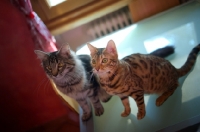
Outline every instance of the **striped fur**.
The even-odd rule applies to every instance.
[[[99,84],[94,76],[92,76],[92,68],[90,64],[90,57],[87,55],[76,56],[74,52],[70,50],[68,45],[66,44],[58,51],[50,53],[44,53],[46,52],[36,50],[35,52],[42,62],[42,65],[48,77],[53,80],[59,90],[66,95],[74,99],[78,102],[81,107],[83,111],[82,120],[84,121],[88,120],[91,116],[92,115],[91,108],[89,104],[88,99],[89,99],[93,106],[95,110],[95,114],[98,116],[102,115],[104,111],[104,109],[100,101],[100,100],[104,102],[108,101],[111,97],[111,96],[107,94],[104,90],[100,88]]]
[[[88,48],[90,49],[92,61],[91,62],[93,69],[93,71],[97,76],[101,86],[104,90],[111,95],[116,95],[120,97],[125,109],[121,116],[128,116],[131,111],[128,98],[130,96],[135,100],[138,107],[138,111],[137,118],[142,119],[145,115],[144,94],[147,93],[151,94],[152,93],[160,94],[156,101],[156,105],[159,106],[163,104],[167,99],[168,97],[172,95],[175,90],[178,86],[178,79],[182,76],[189,72],[193,66],[200,48],[200,44],[193,49],[190,54],[186,62],[180,69],[176,69],[170,62],[162,58],[151,55],[134,54],[127,56],[120,60],[118,60],[118,56],[116,46],[115,48],[115,44],[112,40],[108,42],[106,49],[99,49],[89,44],[88,43]]]
[[[178,68],[179,75],[180,77],[186,75],[192,68],[196,60],[198,52],[199,52],[200,48],[200,44],[197,45],[197,46],[193,48],[188,57],[187,60],[183,66],[179,69]]]

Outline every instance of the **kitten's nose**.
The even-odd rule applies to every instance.
[[[100,67],[96,67],[96,69],[95,67],[96,71],[99,71]]]
[[[55,63],[51,63],[52,71],[52,75],[56,77],[58,74],[58,65]]]
[[[52,75],[56,77],[58,75],[58,71],[57,70],[53,70],[52,73]]]

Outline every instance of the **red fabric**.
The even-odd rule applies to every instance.
[[[31,5],[30,0],[11,0],[14,5],[23,12],[26,17],[29,28],[32,34],[33,40],[35,44],[35,49],[39,49],[47,52],[51,52],[57,50],[56,46],[56,42],[53,36],[52,36],[47,28],[35,12],[32,10],[32,6]]]
[[[68,131],[74,132],[78,132],[79,126],[79,115],[70,109],[60,98],[55,92],[52,88],[51,84],[49,84],[43,69],[40,65],[40,61],[34,52],[34,45],[31,33],[27,25],[27,22],[24,15],[14,6],[11,4],[10,0],[0,0],[0,41],[1,45],[0,50],[0,111],[0,132],[23,132],[32,129],[37,126],[40,126],[60,117],[67,115],[66,120],[67,120],[66,125],[77,127],[77,129]]]

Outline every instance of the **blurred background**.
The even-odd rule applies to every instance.
[[[69,43],[72,50],[76,51],[83,46],[86,42],[90,42],[112,33],[129,26],[142,20],[174,7],[185,3],[192,0],[167,0],[163,1],[157,0],[83,0],[75,0],[77,1],[71,0],[31,0],[32,5],[34,10],[40,17],[54,36],[58,43],[58,47],[64,43]]]

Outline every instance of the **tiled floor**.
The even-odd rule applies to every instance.
[[[188,4],[180,6],[142,21],[120,31],[96,41],[90,43],[97,47],[105,47],[108,41],[112,38],[116,43],[119,54],[119,58],[121,58],[132,53],[140,52],[141,53],[148,53],[157,48],[167,45],[175,45],[175,54],[167,58],[177,68],[183,65],[187,58],[188,54],[194,46],[200,43],[200,2],[195,1]],[[137,108],[134,101],[130,99],[132,112],[128,117],[124,118],[121,117],[120,114],[123,110],[122,103],[118,97],[113,97],[108,103],[104,103],[105,111],[104,115],[100,117],[93,116],[94,130],[96,132],[130,132],[134,131],[139,132],[148,132],[157,131],[170,126],[176,124],[193,117],[200,116],[200,56],[199,54],[196,64],[194,68],[190,74],[184,77],[179,80],[180,85],[173,95],[160,107],[155,107],[155,102],[157,95],[145,95],[146,114],[145,118],[139,121],[137,120],[136,116],[137,112]],[[89,54],[89,51],[86,46],[76,52],[79,54]],[[171,131],[175,131],[188,126],[187,122],[186,124],[172,128]],[[200,122],[200,118],[198,118],[196,122]]]

